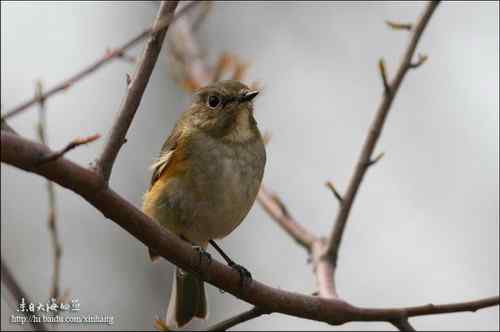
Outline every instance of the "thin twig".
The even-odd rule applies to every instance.
[[[95,134],[90,136],[81,138],[76,138],[69,142],[65,147],[58,151],[56,151],[51,155],[43,157],[45,158],[40,159],[39,164],[40,165],[53,161],[61,157],[71,150],[72,150],[79,146],[88,144],[95,141],[101,137],[100,134]]]
[[[342,196],[341,195],[337,190],[334,185],[333,182],[329,181],[328,180],[325,184],[332,192],[339,203],[340,204],[342,204],[343,200]]]
[[[114,59],[123,58],[126,51],[136,45],[143,40],[151,36],[154,36],[167,27],[171,22],[173,23],[181,17],[193,7],[198,4],[198,1],[192,1],[178,12],[172,20],[159,22],[159,24],[145,30],[122,45],[114,49],[106,50],[104,55],[93,63],[55,86],[47,90],[40,96],[36,96],[18,105],[1,116],[1,119],[4,120],[18,114],[41,101],[46,99],[59,92],[65,91],[71,87],[77,82],[93,73],[103,65]]]
[[[424,54],[419,54],[418,57],[417,61],[410,64],[410,68],[413,69],[420,67],[423,64],[428,60],[428,56]]]
[[[382,57],[379,61],[378,65],[384,88],[385,94],[390,94],[390,85],[388,81],[386,69],[385,62],[383,58]]]
[[[228,319],[218,323],[206,329],[206,331],[225,331],[230,328],[242,323],[261,316],[262,315],[270,313],[268,312],[256,307],[251,309]]]
[[[407,314],[407,317],[412,317],[428,315],[444,314],[448,313],[465,312],[475,312],[478,310],[494,306],[500,305],[500,296],[495,296],[493,297],[485,298],[473,301],[462,302],[445,304],[441,304],[437,305],[431,304],[420,306],[404,308]]]
[[[52,181],[46,181],[48,197],[48,213],[47,222],[52,245],[53,257],[53,265],[52,284],[49,293],[49,298],[59,299],[60,269],[60,265],[62,253],[62,246],[59,239],[56,214],[56,206],[55,187]],[[47,131],[47,124],[45,103],[45,99],[41,98],[43,91],[42,83],[39,80],[36,85],[36,95],[39,101],[38,136],[41,142],[46,145],[48,144]]]
[[[395,96],[406,74],[411,67],[412,58],[421,36],[431,17],[439,3],[436,1],[430,1],[423,14],[416,25],[412,35],[407,49],[394,79],[388,86],[390,93],[385,93],[365,141],[353,175],[344,198],[343,204],[337,215],[333,229],[331,233],[327,254],[335,265],[337,264],[338,254],[342,238],[352,205],[365,174],[370,165],[371,157],[381,133],[387,116]]]
[[[374,158],[369,160],[367,164],[367,167],[370,167],[374,165],[380,161],[384,156],[385,155],[383,152],[381,153]]]
[[[122,59],[127,62],[134,64],[137,62],[137,58],[135,56],[131,56],[125,53],[125,51],[120,49],[116,50],[113,50],[108,48],[107,50],[106,48],[106,55],[116,57]],[[116,55],[115,53],[116,51]]]
[[[299,224],[289,213],[283,202],[274,194],[269,193],[267,189],[262,184],[257,197],[258,201],[266,212],[299,244],[307,250],[310,251],[314,242],[316,241],[316,236],[314,235],[308,230]]]
[[[120,149],[124,143],[125,137],[141,101],[144,92],[157,60],[159,54],[168,28],[178,3],[178,1],[162,1],[159,9],[152,29],[159,32],[150,36],[147,43],[140,61],[137,66],[136,70],[128,87],[128,93],[123,102],[117,118],[113,125],[111,132],[102,153],[96,163],[96,171],[102,176],[105,181],[109,180],[114,162]]]
[[[30,298],[25,291],[21,288],[8,267],[2,257],[0,262],[1,268],[1,280],[12,295],[15,300],[19,303],[24,298],[24,302],[28,304],[32,302]],[[26,311],[24,312],[20,311],[20,314],[24,315],[32,326],[34,331],[49,331],[43,322],[35,323],[33,319],[29,319],[28,315],[30,314]]]
[[[410,23],[403,23],[386,20],[385,23],[391,28],[395,30],[405,30],[410,31],[413,27],[414,26]]]

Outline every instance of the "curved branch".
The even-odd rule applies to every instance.
[[[440,1],[430,1],[427,6],[423,14],[416,25],[408,46],[398,70],[397,74],[392,82],[388,82],[385,72],[385,67],[381,61],[381,68],[384,68],[382,77],[384,82],[384,96],[376,114],[365,141],[353,175],[349,185],[347,191],[343,197],[343,203],[337,215],[330,239],[326,255],[331,259],[333,264],[337,265],[338,253],[339,249],[351,208],[366,172],[373,163],[371,158],[378,140],[381,134],[389,110],[401,84],[406,74],[412,67],[412,60],[415,50],[424,30],[428,24],[432,15]]]
[[[200,266],[198,253],[188,244],[166,230],[108,187],[101,176],[62,157],[48,164],[37,165],[39,158],[53,153],[48,147],[5,131],[1,131],[1,161],[24,170],[38,174],[80,195],[98,210],[107,218],[112,220],[148,247],[153,249],[169,261],[185,270],[195,274],[209,283],[267,312],[277,312],[303,318],[321,321],[334,325],[338,325],[354,321],[385,321],[390,322],[407,317],[474,310],[499,305],[500,297],[496,297],[470,302],[440,305],[427,305],[418,307],[377,309],[356,307],[342,300],[303,295],[270,287],[255,280],[241,289],[239,272],[215,260],[207,266]]]

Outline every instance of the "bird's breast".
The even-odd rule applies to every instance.
[[[230,233],[245,217],[253,204],[260,186],[263,174],[265,162],[265,150],[260,137],[245,144],[227,144],[206,136],[201,142],[195,141],[190,152],[191,166],[187,190],[191,191],[193,202],[191,230],[193,236],[204,237],[210,239],[223,237]],[[196,146],[199,142],[201,146]]]

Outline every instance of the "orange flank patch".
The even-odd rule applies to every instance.
[[[178,147],[173,153],[166,166],[158,178],[154,183],[151,188],[150,192],[162,191],[166,188],[163,187],[168,184],[169,180],[174,177],[178,176],[184,173],[188,168],[189,161],[188,160],[181,151]]]
[[[178,146],[174,151],[166,166],[151,187],[149,191],[145,193],[144,200],[143,209],[146,214],[155,219],[156,205],[160,203],[161,195],[166,191],[170,181],[170,179],[180,176],[188,170],[189,161],[181,151]]]

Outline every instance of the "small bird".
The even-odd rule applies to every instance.
[[[209,242],[221,254],[228,264],[238,270],[242,278],[251,277],[246,269],[232,261],[213,240],[223,238],[233,231],[243,220],[253,205],[260,186],[264,171],[266,156],[263,140],[253,115],[253,100],[259,92],[251,89],[239,81],[228,80],[214,83],[200,89],[194,94],[191,106],[183,113],[161,149],[160,156],[152,166],[153,172],[150,188],[144,196],[143,211],[151,218],[200,250],[200,254],[209,255],[204,251]],[[166,320],[167,325],[182,327],[195,317],[206,318],[207,310],[205,291],[203,282],[192,274],[177,268],[175,274]],[[149,253],[152,260],[160,256],[150,249]]]

